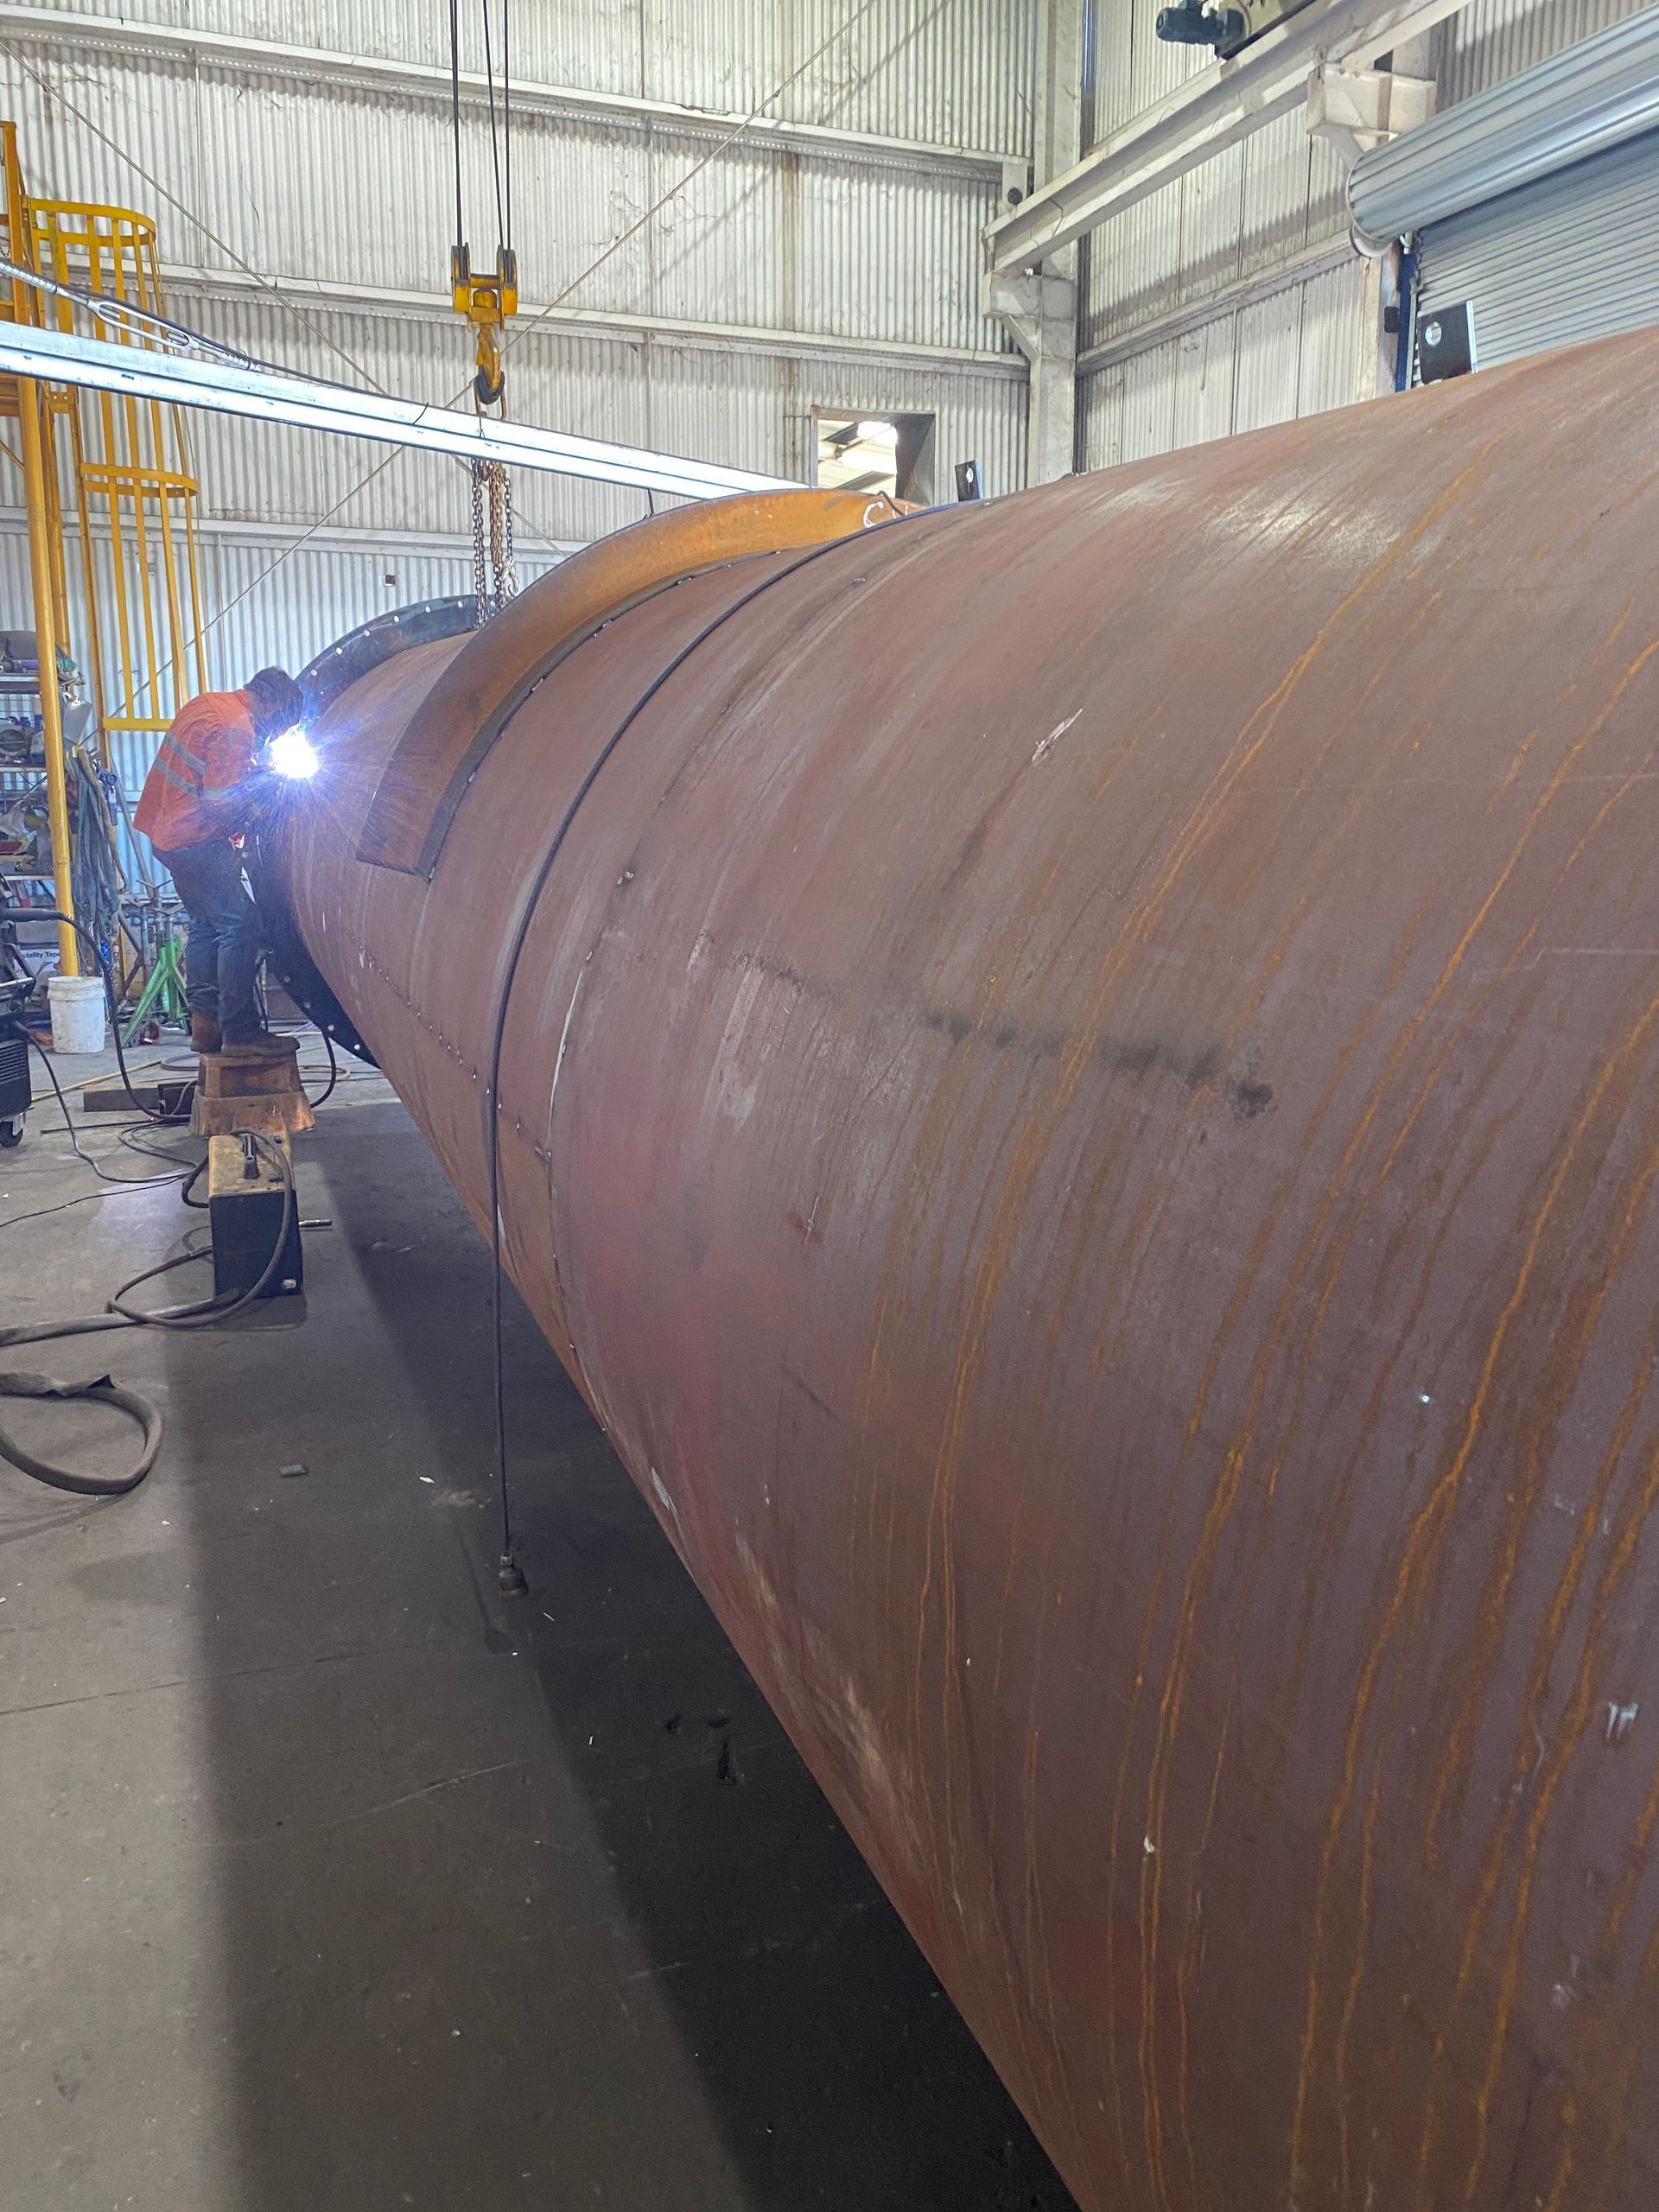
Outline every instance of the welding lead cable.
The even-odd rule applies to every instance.
[[[60,1491],[94,1497],[122,1495],[137,1487],[149,1472],[159,1452],[163,1433],[162,1416],[152,1400],[105,1376],[82,1382],[67,1382],[41,1373],[0,1370],[0,1396],[63,1402],[78,1400],[110,1407],[130,1416],[143,1431],[139,1459],[130,1471],[112,1477],[67,1468],[30,1453],[3,1426],[0,1426],[0,1457],[37,1481]]]

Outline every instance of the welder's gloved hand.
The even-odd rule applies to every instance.
[[[248,798],[248,817],[251,821],[270,818],[279,812],[295,788],[290,781],[270,770],[257,770],[238,788]]]
[[[222,826],[221,834],[233,837],[240,836],[259,818],[270,818],[281,805],[285,787],[283,779],[274,772],[257,767],[238,783],[211,795],[208,804]]]

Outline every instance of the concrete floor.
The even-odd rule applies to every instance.
[[[1070,2201],[528,1319],[511,1309],[508,1381],[528,1602],[503,1606],[493,1588],[486,1256],[411,1123],[377,1077],[346,1084],[299,1153],[307,1252],[308,1299],[265,1308],[260,1325],[180,1337],[143,1331],[3,1355],[67,1376],[111,1370],[162,1399],[169,1432],[155,1475],[126,1500],[78,1501],[0,1470],[0,2193],[8,2212],[352,2212],[610,2205],[642,2212],[799,2212],[803,2207],[1063,2210]],[[9,1228],[15,1217],[99,1188],[44,1106],[0,1165],[0,1313],[10,1322],[95,1310],[115,1282],[174,1249],[186,1223],[174,1186],[114,1195]],[[111,1416],[57,1416],[53,1445],[127,1451]],[[87,1147],[122,1174],[148,1165],[80,1117]],[[44,1440],[36,1411],[7,1407],[10,1424]]]

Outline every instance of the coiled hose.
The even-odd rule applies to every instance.
[[[259,1298],[270,1282],[285,1250],[297,1203],[291,1163],[285,1147],[263,1134],[250,1133],[255,1144],[276,1158],[284,1185],[283,1212],[272,1251],[258,1279],[249,1289],[227,1298],[220,1294],[191,1304],[148,1311],[125,1303],[128,1294],[141,1284],[208,1255],[207,1250],[187,1250],[121,1283],[100,1314],[0,1330],[0,1348],[137,1325],[181,1330],[218,1325]],[[162,1434],[162,1416],[152,1400],[105,1375],[85,1382],[67,1382],[30,1370],[0,1371],[0,1396],[37,1400],[85,1401],[112,1407],[137,1421],[144,1434],[140,1458],[134,1470],[117,1477],[86,1474],[38,1458],[0,1426],[0,1457],[35,1479],[59,1490],[94,1497],[120,1495],[135,1488],[149,1472],[158,1453]]]

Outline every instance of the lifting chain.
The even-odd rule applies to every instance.
[[[474,556],[474,626],[481,627],[488,617],[487,534],[486,527],[485,462],[471,461],[473,552]]]
[[[475,626],[480,627],[516,594],[518,588],[514,557],[512,488],[504,463],[474,460],[472,463],[472,509]]]

